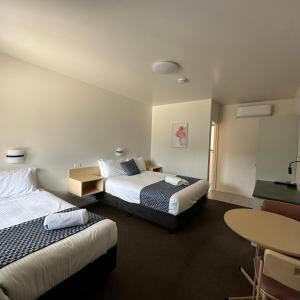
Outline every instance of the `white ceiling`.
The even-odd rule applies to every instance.
[[[39,65],[136,100],[147,101],[154,104],[160,104],[208,98],[212,97],[222,103],[231,103],[293,97],[300,82],[300,0],[294,0],[121,0],[0,0],[0,52],[8,54],[29,62]],[[177,61],[183,67],[178,74],[166,75],[158,75],[151,72],[151,63],[159,58]],[[176,79],[183,75],[188,77],[191,82],[181,85],[176,84]]]

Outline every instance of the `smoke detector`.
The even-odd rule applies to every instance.
[[[183,84],[188,82],[189,81],[188,78],[184,77],[181,77],[177,79],[177,83],[179,84]]]
[[[157,61],[152,64],[152,69],[154,73],[163,74],[167,74],[174,73],[178,71],[180,67],[176,62],[168,61]]]

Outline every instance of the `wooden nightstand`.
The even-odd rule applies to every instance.
[[[98,193],[102,192],[104,190],[103,183],[103,178],[100,174],[99,169],[98,167],[90,167],[86,168],[69,169],[69,191],[74,194],[80,197],[81,197]]]
[[[146,171],[161,172],[162,172],[162,167],[160,166],[151,165],[147,165],[146,169],[148,170]]]

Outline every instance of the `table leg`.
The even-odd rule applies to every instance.
[[[246,296],[244,297],[229,297],[224,299],[227,300],[240,300],[245,299],[246,300],[247,299],[252,300],[253,299],[252,296]]]
[[[240,266],[239,269],[240,271],[247,280],[252,286],[254,285],[254,281],[243,267]]]
[[[254,300],[256,295],[256,299],[259,299],[259,294],[258,296],[259,291],[256,286],[257,276],[257,275],[254,269],[254,279],[251,278],[251,277],[243,267],[239,266],[239,269],[240,271],[247,280],[253,287],[252,296],[238,297],[229,297],[224,299],[232,300],[249,299]],[[256,243],[255,255],[254,258],[253,263],[255,263],[255,261],[259,256],[259,247]],[[255,270],[255,265],[254,268]],[[257,291],[257,295],[256,293]]]

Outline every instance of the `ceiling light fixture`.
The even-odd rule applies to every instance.
[[[160,74],[167,74],[174,73],[178,71],[180,67],[176,62],[168,61],[157,61],[152,64],[152,68],[153,72]]]

